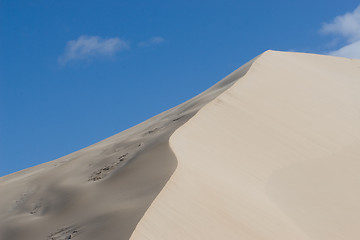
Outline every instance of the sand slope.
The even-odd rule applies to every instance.
[[[267,51],[198,96],[143,123],[89,147],[59,159],[0,178],[0,239],[73,239],[249,239],[302,239],[325,240],[339,239],[356,240],[360,238],[360,168],[360,61],[342,58],[309,54]]]
[[[178,159],[178,166],[169,181],[150,207],[132,235],[132,239],[290,239],[312,239],[321,240],[340,239],[353,240],[360,239],[360,61],[326,56],[296,53],[287,53],[268,51],[255,61],[246,75],[225,92],[203,108],[191,119],[171,136],[170,145]]]

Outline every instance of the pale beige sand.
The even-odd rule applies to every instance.
[[[189,121],[175,132],[170,139],[170,144],[178,160],[178,166],[169,181],[148,210],[138,225],[131,239],[216,239],[277,240],[281,239],[352,240],[360,240],[360,61],[326,56],[296,53],[287,53],[268,51],[255,61],[246,75],[225,92],[203,108]]]
[[[54,161],[28,169],[0,178],[0,239],[65,239],[71,235],[72,239],[246,239],[302,239],[323,240],[342,239],[351,240],[360,238],[360,117],[360,60],[308,54],[267,51],[200,95],[141,124],[89,147]]]

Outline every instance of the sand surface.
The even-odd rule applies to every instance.
[[[134,127],[91,146],[56,160],[0,178],[0,239],[73,239],[244,239],[248,240],[289,239],[333,240],[337,239],[360,240],[360,86],[360,60],[310,54],[267,51],[225,78],[208,90],[187,102],[154,117]]]

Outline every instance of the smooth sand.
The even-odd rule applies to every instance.
[[[0,239],[65,239],[71,235],[72,239],[215,239],[264,239],[360,240],[360,118],[360,60],[308,54],[267,51],[200,95],[141,124],[89,147],[59,159],[0,178]]]
[[[266,240],[273,239],[360,240],[360,61],[319,55],[268,51],[258,58],[244,77],[238,81],[229,89],[204,107],[191,119],[171,136],[170,143],[178,161],[178,166],[169,181],[147,211],[134,232],[131,239],[260,239]]]

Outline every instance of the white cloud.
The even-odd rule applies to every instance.
[[[325,23],[322,27],[320,31],[326,34],[331,34],[337,37],[341,37],[346,40],[347,44],[339,49],[329,52],[330,55],[340,56],[344,57],[353,58],[360,58],[360,5],[353,11],[337,17],[333,21],[329,23]]]
[[[148,47],[154,45],[158,45],[164,42],[165,40],[164,38],[157,36],[158,37],[153,37],[145,41],[139,43],[138,46],[141,47]]]
[[[343,57],[354,58],[360,58],[360,41],[355,41],[357,42],[351,43],[337,50],[329,52],[330,55]]]
[[[82,35],[78,39],[69,41],[67,42],[64,53],[60,56],[58,60],[61,65],[65,65],[67,62],[77,60],[84,60],[91,59],[95,57],[106,56],[113,56],[116,52],[130,48],[129,45],[124,41],[116,37],[114,38],[110,38],[104,39],[98,36],[88,36]]]
[[[353,12],[349,13],[347,13],[341,16],[337,16],[331,23],[325,23],[322,28],[321,30],[323,33],[339,35],[346,38],[349,41],[355,41],[360,40],[360,4]]]

